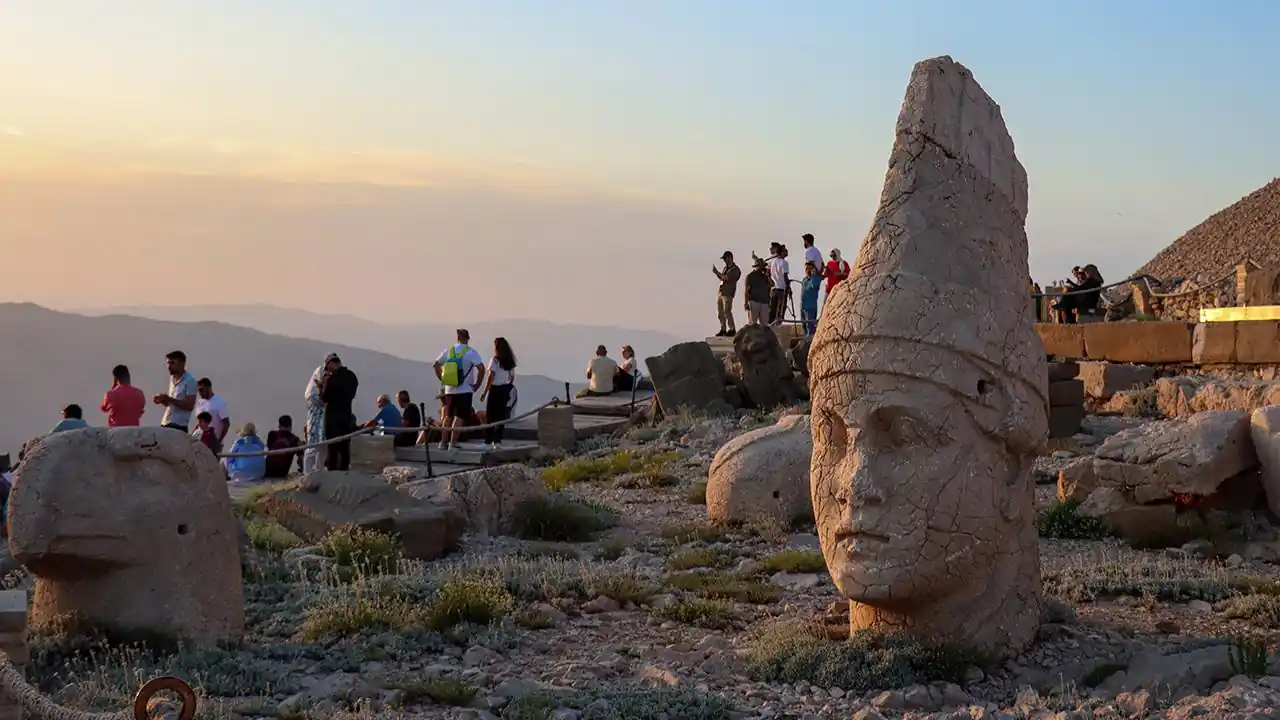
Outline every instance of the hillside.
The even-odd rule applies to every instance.
[[[90,317],[53,311],[33,304],[0,304],[0,396],[5,404],[0,411],[0,452],[16,451],[23,442],[46,431],[57,422],[61,408],[70,402],[84,406],[90,424],[104,424],[105,416],[96,409],[105,390],[111,386],[111,367],[120,362],[131,367],[135,383],[149,396],[166,388],[164,353],[181,348],[189,357],[189,370],[197,377],[208,376],[228,403],[234,425],[252,421],[265,433],[280,414],[292,414],[296,420],[303,415],[302,395],[307,379],[328,352],[337,351],[361,379],[356,412],[363,420],[374,415],[376,395],[407,389],[415,400],[428,401],[429,412],[438,387],[429,364],[351,346],[271,335],[252,329],[213,322],[193,323],[168,322],[121,315]],[[524,373],[519,376],[521,407],[530,408],[564,392],[563,381]],[[159,424],[159,407],[149,406],[143,423]]]
[[[110,312],[160,320],[187,322],[213,321],[251,328],[272,334],[330,342],[339,342],[411,359],[432,359],[452,341],[457,325],[436,323],[408,325],[386,324],[347,315],[330,315],[263,304],[163,306],[118,307],[107,310],[78,309],[73,312],[96,316]],[[578,380],[597,345],[604,344],[616,356],[622,344],[631,344],[641,358],[662,353],[672,345],[688,339],[661,332],[620,327],[561,324],[540,320],[510,319],[506,320],[462,323],[470,330],[474,343],[487,357],[492,337],[504,336],[513,344],[522,372]]]
[[[1161,279],[1186,278],[1202,282],[1213,281],[1227,274],[1242,259],[1246,257],[1263,264],[1280,259],[1280,177],[1210,217],[1173,242],[1139,270],[1136,274],[1148,274]]]

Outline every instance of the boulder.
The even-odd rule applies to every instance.
[[[781,404],[794,402],[800,398],[800,392],[795,382],[792,367],[786,353],[778,341],[777,334],[766,326],[749,325],[738,331],[734,339],[734,355],[740,368],[740,385],[753,405],[760,408],[771,408]]]
[[[1108,400],[1118,392],[1134,389],[1150,383],[1155,380],[1155,369],[1148,366],[1103,362],[1080,362],[1079,379],[1083,381],[1085,394],[1097,400]]]
[[[449,502],[419,499],[398,490],[380,477],[348,471],[319,471],[304,477],[297,489],[276,492],[261,499],[259,507],[296,535],[310,542],[317,542],[334,529],[348,524],[395,535],[401,540],[406,558],[428,560],[440,557],[456,548],[466,525],[465,517]]]
[[[176,637],[201,645],[236,639],[243,634],[245,621],[238,530],[223,470],[213,455],[186,434],[165,428],[93,428],[54,434],[31,447],[16,472],[8,509],[9,541],[13,556],[37,577],[29,620],[33,629],[53,628],[71,614],[92,625],[120,632]]]
[[[1261,469],[1261,482],[1266,495],[1267,505],[1273,514],[1280,516],[1280,404],[1256,409],[1251,415],[1251,437]]]
[[[808,378],[809,374],[808,365],[808,356],[812,341],[812,336],[805,336],[796,343],[791,349],[789,353],[792,367],[795,371],[800,373],[804,378]]]
[[[1222,411],[1236,411],[1250,413],[1259,408],[1280,404],[1280,381],[1255,379],[1226,379],[1186,376],[1157,379],[1155,386],[1157,407],[1162,416],[1184,418],[1199,412]]]
[[[522,503],[546,497],[547,491],[540,474],[529,467],[519,464],[506,464],[433,478],[416,480],[400,485],[397,489],[417,499],[435,504],[448,502],[466,519],[467,531],[489,536],[512,534],[516,508]]]
[[[797,518],[812,516],[809,481],[812,441],[809,415],[788,415],[780,419],[777,424],[745,433],[732,439],[717,452],[709,471],[706,495],[708,518],[711,522],[747,522],[755,520],[773,521],[789,525]]]
[[[1093,469],[1093,457],[1084,457],[1074,460],[1059,471],[1058,484],[1058,499],[1063,502],[1084,502],[1089,496],[1097,487],[1098,481]]]
[[[723,400],[723,388],[725,384],[725,373],[723,365],[719,362],[706,342],[688,342],[674,345],[661,355],[647,358],[646,363],[661,409],[668,415],[682,407],[714,415],[730,415],[734,410]]]
[[[1239,412],[1212,412],[1195,414],[1187,421],[1163,420],[1128,429],[1108,438],[1097,450],[1094,468],[1100,487],[1127,488],[1138,503],[1143,504],[1183,494],[1211,496],[1225,480],[1257,465],[1250,433],[1249,416]]]
[[[1199,523],[1182,524],[1177,506],[1171,503],[1147,505],[1136,503],[1120,488],[1102,487],[1090,493],[1079,509],[1081,515],[1098,519],[1108,532],[1124,540],[1136,548],[1154,549],[1181,545],[1191,539]]]

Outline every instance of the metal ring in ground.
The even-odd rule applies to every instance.
[[[134,720],[147,720],[147,708],[150,701],[157,693],[167,690],[173,691],[180,696],[182,704],[179,716],[180,720],[194,720],[196,715],[197,701],[195,694],[189,684],[179,678],[171,676],[161,676],[153,679],[143,685],[136,694],[133,705]]]

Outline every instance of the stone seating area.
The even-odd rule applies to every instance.
[[[1156,365],[1186,364],[1203,365],[1236,364],[1280,364],[1280,320],[1250,320],[1245,321],[1196,323],[1176,322],[1126,322],[1067,325],[1063,324],[1037,324],[1036,328],[1049,355],[1066,359],[1107,361],[1117,363],[1136,363]]]

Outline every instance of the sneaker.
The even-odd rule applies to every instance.
[[[438,450],[445,451],[449,450],[451,446],[447,443],[440,443],[437,447]]]

